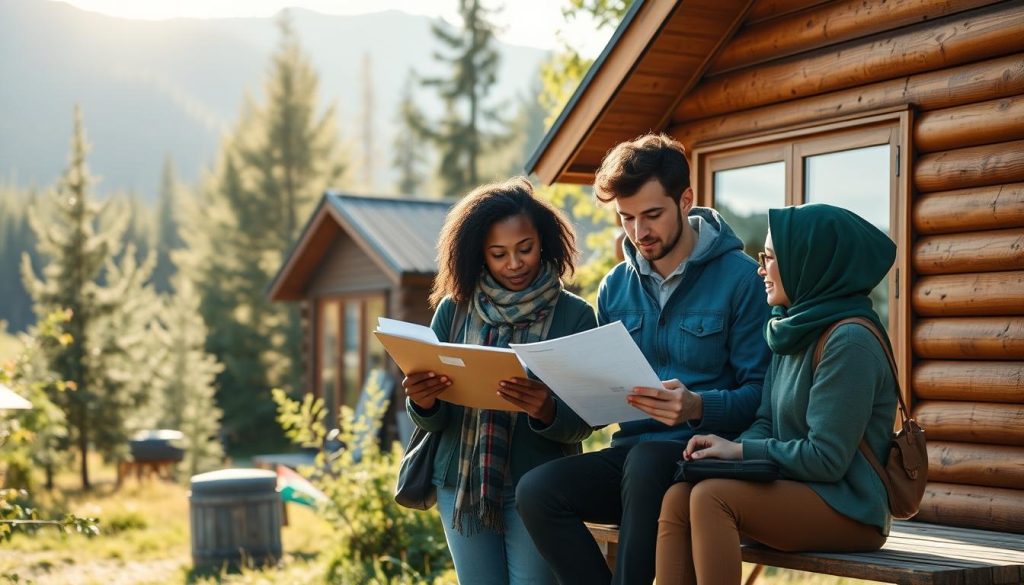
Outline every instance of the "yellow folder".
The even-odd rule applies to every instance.
[[[431,371],[438,375],[447,376],[452,382],[451,386],[437,397],[441,400],[473,408],[512,411],[523,410],[497,395],[500,381],[517,377],[526,378],[527,374],[515,352],[510,349],[446,343],[435,343],[374,331],[376,335],[388,353],[405,374]]]

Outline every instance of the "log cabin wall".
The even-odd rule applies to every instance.
[[[911,295],[903,305],[910,323],[902,342],[909,347],[910,387],[915,414],[929,436],[930,482],[919,518],[930,522],[1024,532],[1024,39],[1024,1],[916,0],[867,1],[759,0],[749,9],[743,25],[715,57],[701,81],[679,101],[668,122],[669,132],[690,148],[875,114],[893,108],[912,107],[910,188],[903,241],[909,248]]]

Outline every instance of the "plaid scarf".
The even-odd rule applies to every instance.
[[[503,492],[506,487],[512,434],[518,413],[465,408],[462,423],[455,509],[452,525],[460,534],[471,534],[484,528],[503,533]],[[552,267],[544,265],[534,282],[523,291],[509,291],[496,282],[489,272],[485,271],[478,284],[467,315],[464,343],[508,348],[509,343],[526,343],[539,341],[552,308],[561,291],[561,283]]]

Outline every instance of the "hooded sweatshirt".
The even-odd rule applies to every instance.
[[[769,315],[763,283],[756,273],[757,264],[742,251],[742,243],[717,212],[708,208],[693,207],[689,216],[710,224],[713,240],[701,242],[686,261],[678,284],[663,307],[644,282],[645,277],[638,266],[636,249],[627,238],[623,242],[625,260],[607,274],[599,287],[597,305],[599,325],[621,320],[661,380],[677,379],[703,398],[703,415],[701,419],[671,426],[649,419],[622,423],[612,439],[612,446],[628,446],[647,440],[687,440],[694,434],[712,433],[731,438],[748,427],[752,421],[760,400],[761,389],[770,354],[762,333]]]

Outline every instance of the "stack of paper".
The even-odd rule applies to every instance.
[[[419,325],[381,318],[375,334],[405,374],[430,371],[449,377],[453,383],[439,398],[453,403],[471,407],[504,410],[519,410],[496,394],[500,381],[526,376],[526,367],[592,427],[647,418],[646,414],[628,404],[626,398],[635,386],[662,388],[661,382],[620,321],[568,336],[530,344],[512,344],[510,349],[440,342],[432,330]]]

